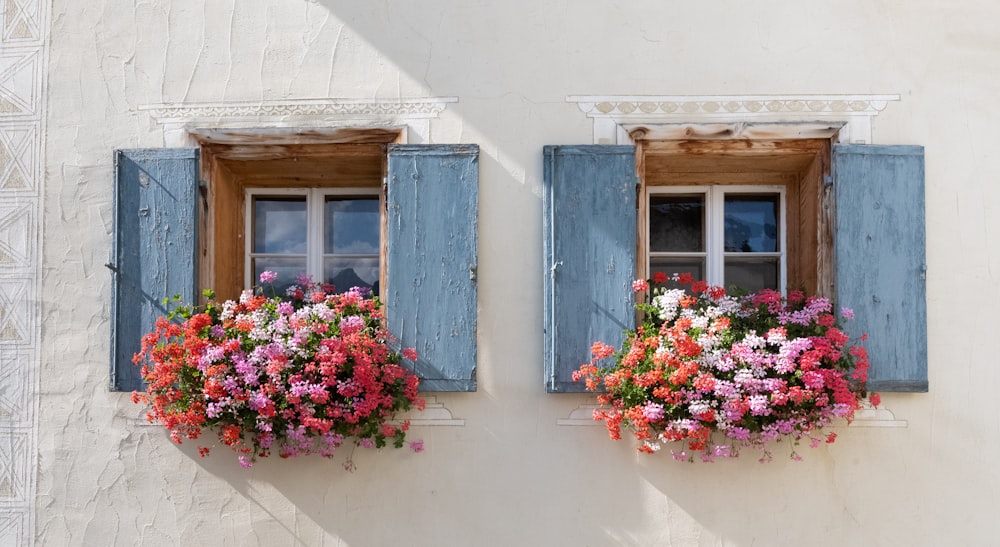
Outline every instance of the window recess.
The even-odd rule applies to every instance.
[[[620,348],[624,330],[634,328],[632,279],[648,277],[657,260],[687,261],[711,274],[710,256],[712,223],[709,219],[710,193],[752,186],[751,195],[770,194],[769,187],[778,187],[784,202],[784,237],[775,253],[784,253],[785,288],[833,297],[838,304],[853,307],[856,319],[847,324],[850,335],[870,334],[867,346],[872,364],[868,386],[875,391],[927,391],[924,210],[924,148],[917,146],[835,145],[830,138],[769,139],[767,128],[756,128],[757,139],[720,137],[716,139],[636,140],[636,145],[545,146],[544,151],[543,206],[543,342],[546,391],[553,392],[581,392],[585,387],[572,381],[572,372],[589,359],[589,348],[596,339]],[[649,247],[658,234],[645,225],[653,207],[678,208],[687,202],[680,225],[667,224],[678,247]],[[692,234],[684,226],[704,221],[703,234]],[[676,200],[650,201],[660,195],[673,196]],[[738,237],[729,247],[744,248]]]
[[[186,302],[196,302],[200,288],[214,288],[219,299],[237,298],[264,268],[283,267],[295,274],[303,268],[317,279],[331,280],[343,291],[357,281],[376,285],[386,306],[386,325],[403,347],[416,347],[419,357],[413,368],[421,379],[421,391],[476,391],[477,291],[476,280],[478,197],[478,146],[470,144],[396,145],[401,132],[383,129],[361,130],[316,130],[207,132],[197,149],[116,150],[115,245],[113,263],[111,389],[119,392],[143,388],[131,355],[138,351],[142,334],[151,330],[157,316],[166,314],[160,300],[179,293]]]
[[[711,284],[742,285],[748,290],[770,287],[780,290],[796,290],[829,296],[834,293],[832,195],[829,187],[831,139],[787,139],[783,140],[701,140],[637,141],[637,168],[643,196],[638,206],[637,276],[647,279],[654,270],[656,249],[650,247],[648,221],[657,215],[650,211],[651,199],[675,193],[684,188],[706,192],[705,226],[706,264],[703,278]],[[761,247],[767,207],[766,202],[778,194],[778,211],[773,216],[778,228],[765,247]],[[757,235],[746,240],[751,252],[738,238],[737,231],[751,228],[747,223],[756,224]],[[727,249],[726,219],[728,215],[730,228]]]

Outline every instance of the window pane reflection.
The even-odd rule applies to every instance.
[[[257,257],[252,259],[253,279],[253,284],[259,284],[260,274],[265,271],[274,271],[277,275],[276,281],[272,284],[276,295],[284,295],[287,288],[296,283],[297,277],[306,273],[306,258],[289,258]],[[270,286],[264,285],[264,294],[272,297]]]
[[[306,252],[307,225],[306,198],[269,198],[254,198],[253,207],[253,252],[260,253],[301,254]]]
[[[779,262],[777,258],[765,258],[749,260],[740,258],[739,259],[727,258],[725,265],[725,284],[726,288],[735,287],[750,292],[755,292],[766,288],[779,290]]]
[[[324,281],[333,284],[337,292],[344,292],[354,287],[373,288],[373,292],[377,291],[377,285],[379,278],[379,261],[377,257],[354,258],[328,257],[324,258]]]
[[[778,252],[778,242],[779,196],[775,194],[754,195],[738,194],[730,194],[725,197],[725,241],[724,248],[725,252]]]
[[[695,280],[705,280],[704,258],[655,257],[650,259],[650,276],[657,272],[661,272],[669,276],[676,274],[689,273]],[[668,283],[667,286],[672,288],[676,286],[672,283]]]
[[[327,197],[324,207],[324,252],[333,254],[378,255],[380,248],[379,200],[370,198],[345,198]]]
[[[697,195],[659,195],[650,197],[649,218],[649,240],[650,252],[704,252],[704,233],[705,195]]]

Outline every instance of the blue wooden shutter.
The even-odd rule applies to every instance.
[[[387,194],[388,220],[386,309],[388,326],[402,347],[413,347],[419,352],[415,372],[421,377],[421,391],[476,391],[477,286],[478,145],[389,145],[388,150],[388,185]]]
[[[113,269],[111,390],[128,391],[142,389],[143,385],[138,369],[130,360],[139,351],[142,335],[153,329],[156,318],[168,312],[161,303],[164,298],[179,294],[186,303],[194,302],[196,294],[196,200],[198,184],[198,149],[116,150],[115,160],[116,179],[113,262],[109,266]]]
[[[928,390],[926,333],[924,186],[924,158],[922,146],[835,145],[834,164],[836,204],[836,280],[838,303],[854,309],[856,319],[847,323],[848,329],[854,337],[866,331],[870,336],[866,343],[871,363],[869,389],[875,391],[924,392]]]
[[[544,151],[543,211],[544,249],[543,311],[545,380],[547,392],[580,392],[585,390],[583,383],[572,382],[572,372],[590,360],[590,346],[598,340],[620,348],[624,339],[623,331],[634,329],[634,297],[631,286],[635,276],[636,252],[636,199],[635,148],[631,146],[596,146],[545,146]]]

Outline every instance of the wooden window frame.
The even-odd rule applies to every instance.
[[[387,169],[387,145],[406,141],[403,128],[338,129],[239,130],[208,130],[192,131],[192,135],[199,143],[201,151],[201,198],[198,212],[199,230],[199,286],[212,288],[220,299],[236,298],[248,286],[246,229],[248,189],[259,190],[292,188],[353,189],[378,193],[380,204],[380,288],[387,295],[386,256],[387,235],[385,181]]]
[[[832,193],[830,186],[832,138],[744,139],[646,139],[636,134],[636,167],[640,182],[639,197],[638,204],[637,249],[637,278],[649,277],[647,250],[648,195],[658,187],[718,185],[739,187],[756,186],[784,187],[786,205],[786,289],[829,296],[834,294]]]

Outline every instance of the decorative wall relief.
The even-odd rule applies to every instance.
[[[25,546],[33,544],[34,530],[33,500],[35,495],[38,373],[40,366],[40,329],[39,292],[41,271],[40,240],[41,213],[43,140],[45,116],[43,95],[47,69],[47,37],[49,30],[49,4],[40,0],[6,0],[0,7],[0,545]]]

